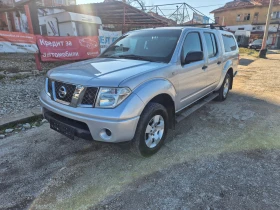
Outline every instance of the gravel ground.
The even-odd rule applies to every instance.
[[[280,157],[280,152],[271,150],[254,150],[250,151],[222,154],[215,157],[210,157],[197,161],[191,161],[179,164],[154,173],[139,179],[126,187],[126,189],[116,195],[111,196],[100,204],[91,209],[123,209],[121,210],[139,209],[212,209],[280,209],[280,169],[279,165]]]
[[[37,69],[36,67],[34,55],[32,54],[10,54],[6,53],[8,54],[1,54],[0,61],[0,71],[7,71],[13,73],[19,72],[22,71],[27,71]],[[55,67],[65,64],[70,63],[69,61],[64,61],[62,62],[41,62],[42,69],[44,70],[48,70]]]
[[[269,55],[269,59],[252,61],[248,66],[241,66],[239,74],[235,80],[234,89],[230,94],[228,99],[224,103],[211,102],[177,125],[176,131],[170,132],[163,148],[155,155],[150,158],[138,158],[132,155],[125,146],[118,145],[104,144],[82,140],[72,141],[49,129],[49,124],[44,124],[40,127],[28,130],[0,140],[0,209],[123,209],[253,209],[280,209],[280,163],[280,91],[279,86],[280,72],[278,68],[280,64],[280,55]]]
[[[41,76],[31,76],[27,78],[14,80],[9,78],[5,78],[0,81],[0,118],[9,116],[10,115],[14,115],[20,113],[24,113],[26,110],[39,105],[39,100],[38,96],[44,85],[44,76],[40,75]]]

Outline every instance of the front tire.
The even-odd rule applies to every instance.
[[[162,105],[158,103],[151,102],[147,104],[147,105],[141,115],[138,124],[134,137],[132,141],[131,150],[135,155],[141,156],[148,157],[154,154],[160,149],[163,144],[167,134],[168,130],[168,114],[166,108]]]
[[[231,85],[232,81],[232,77],[230,73],[228,71],[227,73],[224,80],[222,85],[218,91],[219,95],[217,96],[216,101],[223,101],[227,98]]]

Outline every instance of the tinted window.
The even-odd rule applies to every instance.
[[[214,52],[214,56],[216,56],[218,52],[217,43],[216,36],[213,34],[211,34],[212,41],[213,45]]]
[[[262,44],[262,40],[260,39],[253,41],[253,44]]]
[[[182,31],[183,30],[161,30],[157,29],[155,30],[145,30],[133,32],[130,33],[121,37],[106,50],[100,57],[109,57],[125,59],[139,59],[152,61],[157,62],[169,62],[173,54]]]
[[[189,52],[198,51],[203,51],[202,48],[201,41],[199,33],[193,32],[191,33],[189,33],[186,38],[184,42],[183,49],[183,58],[187,57],[186,56]]]
[[[42,25],[41,28],[41,34],[44,35],[48,35],[47,32],[47,30],[46,25]]]
[[[208,57],[210,58],[215,56],[217,53],[217,46],[216,39],[214,35],[215,34],[209,33],[204,33],[204,36],[206,41],[208,53]]]
[[[225,52],[229,52],[234,51],[237,49],[236,43],[234,37],[231,35],[226,35],[224,34],[222,35],[224,44]]]

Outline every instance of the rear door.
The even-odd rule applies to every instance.
[[[238,62],[239,62],[238,59],[239,50],[237,44],[237,43],[233,35],[234,34],[227,33],[225,32],[221,34],[221,35],[223,42],[224,50],[223,61],[223,65],[227,65],[227,63],[230,63],[231,67],[233,67],[234,72],[235,71],[237,70]]]
[[[214,33],[210,32],[204,32],[203,35],[207,50],[204,50],[208,53],[206,55],[207,65],[206,63],[207,67],[205,70],[207,75],[207,80],[206,82],[209,87],[209,89],[212,85],[214,89],[216,84],[219,82],[222,70],[222,58],[221,47],[219,43],[218,44],[218,39],[216,35]]]

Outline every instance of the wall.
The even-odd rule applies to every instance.
[[[268,6],[264,6],[260,7],[244,8],[243,8],[227,10],[226,11],[216,12],[214,15],[215,19],[217,17],[219,17],[219,21],[218,23],[222,25],[242,25],[252,24],[261,23],[265,23],[266,21],[267,14],[268,10]],[[244,21],[243,22],[244,14],[249,13],[250,13],[250,20]],[[280,5],[274,5],[273,8],[273,12],[275,12],[280,11]],[[254,21],[254,15],[257,11],[259,13],[257,21]],[[238,13],[239,14],[241,14],[241,21],[236,21]],[[224,24],[223,23],[223,17],[224,19]],[[273,19],[276,20],[280,20],[280,19]]]
[[[227,26],[224,28],[230,31],[233,31],[234,32],[238,30],[251,31],[264,31],[265,25],[234,25],[230,26],[231,25]],[[269,31],[270,32],[274,32],[276,33],[278,28],[278,24],[270,24]]]

